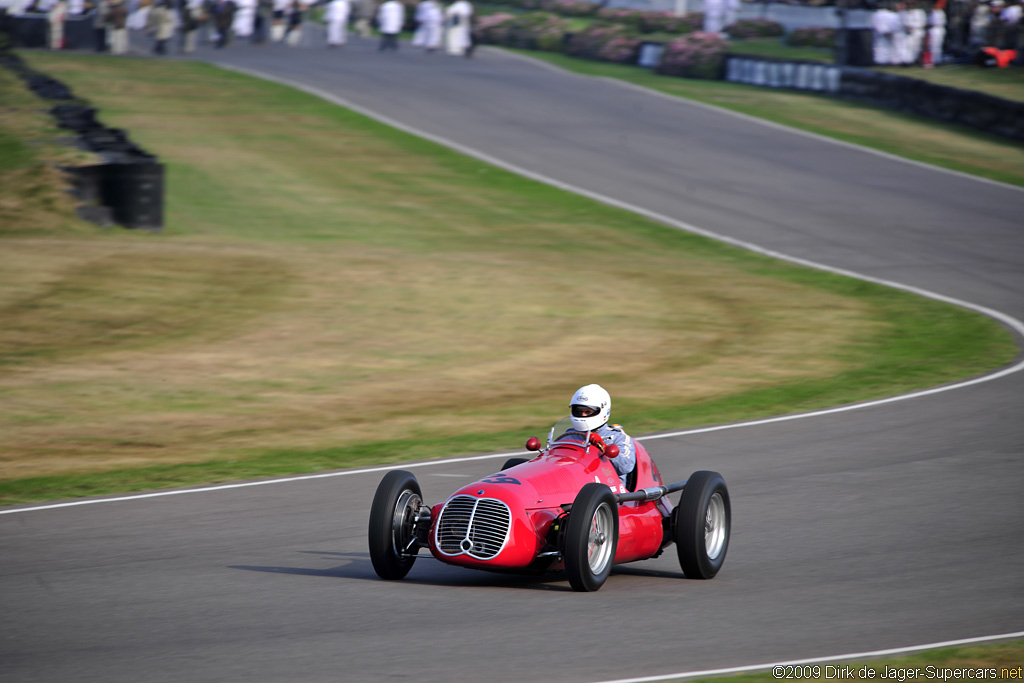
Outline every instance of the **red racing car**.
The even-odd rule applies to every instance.
[[[729,493],[721,474],[698,470],[688,480],[666,485],[645,448],[636,441],[636,466],[623,484],[609,459],[618,456],[618,446],[605,444],[598,434],[573,430],[567,417],[555,424],[543,449],[535,436],[527,442],[527,450],[539,452],[533,459],[511,458],[499,472],[458,489],[446,502],[429,507],[423,503],[419,483],[410,471],[391,470],[380,483],[372,504],[369,522],[369,549],[375,572],[383,579],[401,579],[409,572],[421,548],[428,548],[435,558],[448,564],[493,571],[539,573],[564,570],[575,591],[596,591],[603,585],[613,565],[656,557],[674,541],[681,567],[688,578],[710,579],[722,568],[729,541],[731,513]],[[673,506],[666,495],[682,490],[679,505]]]

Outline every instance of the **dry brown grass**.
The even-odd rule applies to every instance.
[[[647,405],[694,403],[802,378],[828,378],[849,367],[848,351],[879,329],[868,303],[751,272],[734,260],[692,253],[684,243],[654,237],[644,222],[601,207],[557,204],[489,185],[485,169],[468,173],[459,166],[337,121],[317,107],[280,101],[280,91],[185,64],[145,62],[147,72],[130,73],[131,61],[73,60],[46,57],[47,71],[73,85],[94,83],[106,123],[131,130],[133,138],[168,162],[168,229],[160,236],[118,231],[4,238],[0,266],[0,431],[0,480],[207,460],[278,449],[315,449],[380,440],[543,425],[559,416],[577,385],[602,381],[618,400]],[[581,228],[600,249],[577,248]]]
[[[201,460],[226,452],[265,448],[322,448],[372,439],[383,431],[393,438],[475,429],[497,411],[511,424],[527,422],[537,410],[556,415],[573,387],[596,377],[621,396],[650,401],[696,402],[790,378],[827,376],[843,369],[835,354],[849,340],[865,335],[865,310],[856,303],[745,274],[723,266],[668,258],[644,266],[643,273],[601,264],[605,277],[594,287],[577,287],[578,274],[554,263],[546,274],[506,256],[472,263],[449,257],[428,259],[374,249],[247,248],[236,254],[222,247],[137,241],[7,241],[17,267],[0,269],[1,317],[13,322],[0,331],[0,350],[7,361],[0,376],[2,442],[0,454],[4,478]]]

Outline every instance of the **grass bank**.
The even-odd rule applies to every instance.
[[[602,382],[616,398],[615,417],[636,433],[797,411],[899,393],[984,372],[1009,361],[1017,350],[1006,331],[982,316],[877,286],[783,264],[706,240],[485,165],[300,92],[201,64],[32,53],[33,65],[89,95],[107,125],[123,128],[167,164],[167,229],[159,235],[86,227],[62,212],[20,211],[0,229],[5,258],[0,263],[0,432],[0,504],[253,478],[514,448],[564,413],[567,397],[581,383]],[[18,166],[43,163],[30,148]],[[7,185],[0,181],[0,201],[9,201]]]

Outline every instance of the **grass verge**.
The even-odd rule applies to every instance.
[[[32,54],[32,65],[67,83],[99,105],[104,123],[131,131],[132,139],[167,163],[167,229],[159,235],[87,228],[65,216],[37,226],[24,211],[0,236],[8,258],[0,266],[0,391],[1,504],[247,479],[516,448],[555,419],[576,386],[598,380],[616,395],[616,416],[633,434],[804,410],[898,393],[977,374],[1009,362],[1017,351],[1007,331],[980,315],[877,286],[792,266],[721,245],[508,173],[285,87],[195,63]]]

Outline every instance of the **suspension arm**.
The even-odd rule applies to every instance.
[[[683,481],[670,484],[646,488],[635,492],[619,494],[615,494],[618,503],[633,501],[651,501],[656,500],[668,494],[683,490],[688,481]]]

